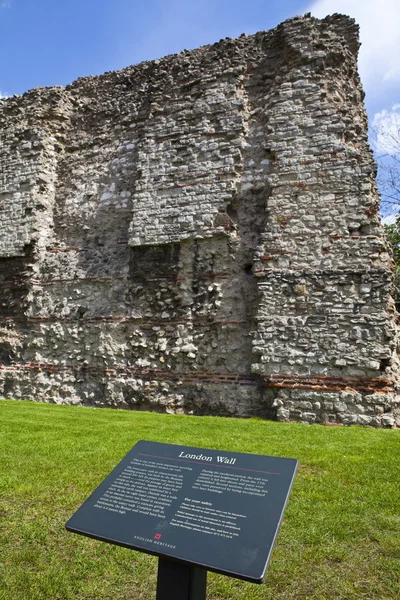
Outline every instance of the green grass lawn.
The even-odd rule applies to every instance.
[[[400,431],[299,425],[264,421],[170,415],[64,406],[1,400],[0,405],[0,600],[104,600],[155,600],[157,558],[69,533],[65,529],[65,522],[135,443],[141,439],[194,446],[297,458],[300,465],[264,585],[256,585],[209,573],[207,600],[285,600],[305,598],[323,600],[396,599],[400,598]]]

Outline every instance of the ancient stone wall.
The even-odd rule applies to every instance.
[[[318,422],[393,426],[399,418],[396,379],[399,371],[394,304],[392,298],[392,264],[380,226],[374,164],[367,140],[363,94],[357,72],[358,28],[350,18],[336,15],[320,21],[309,16],[290,19],[273,30],[219,43],[100,76],[83,78],[64,88],[36,89],[0,102],[0,396],[187,413],[250,416]]]

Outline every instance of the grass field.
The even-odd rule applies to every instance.
[[[140,439],[195,446],[297,458],[300,466],[264,585],[256,585],[209,573],[207,600],[290,600],[294,599],[341,600],[397,600],[400,596],[400,431],[283,424],[252,419],[241,420],[213,417],[180,416],[40,404],[1,400],[0,405],[0,600],[155,600],[157,558],[72,534],[65,530],[65,522],[134,444]]]

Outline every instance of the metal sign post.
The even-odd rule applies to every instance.
[[[189,566],[179,562],[159,557],[156,600],[206,600],[207,571],[201,568]]]

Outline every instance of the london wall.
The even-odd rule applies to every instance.
[[[66,87],[41,88],[0,101],[0,396],[55,402],[201,414],[249,416],[317,422],[389,426],[399,423],[397,336],[392,288],[392,261],[380,226],[374,162],[368,145],[363,93],[357,72],[358,29],[353,20],[338,14],[320,21],[308,16],[288,20],[273,30],[218,43],[96,77],[85,77]]]

